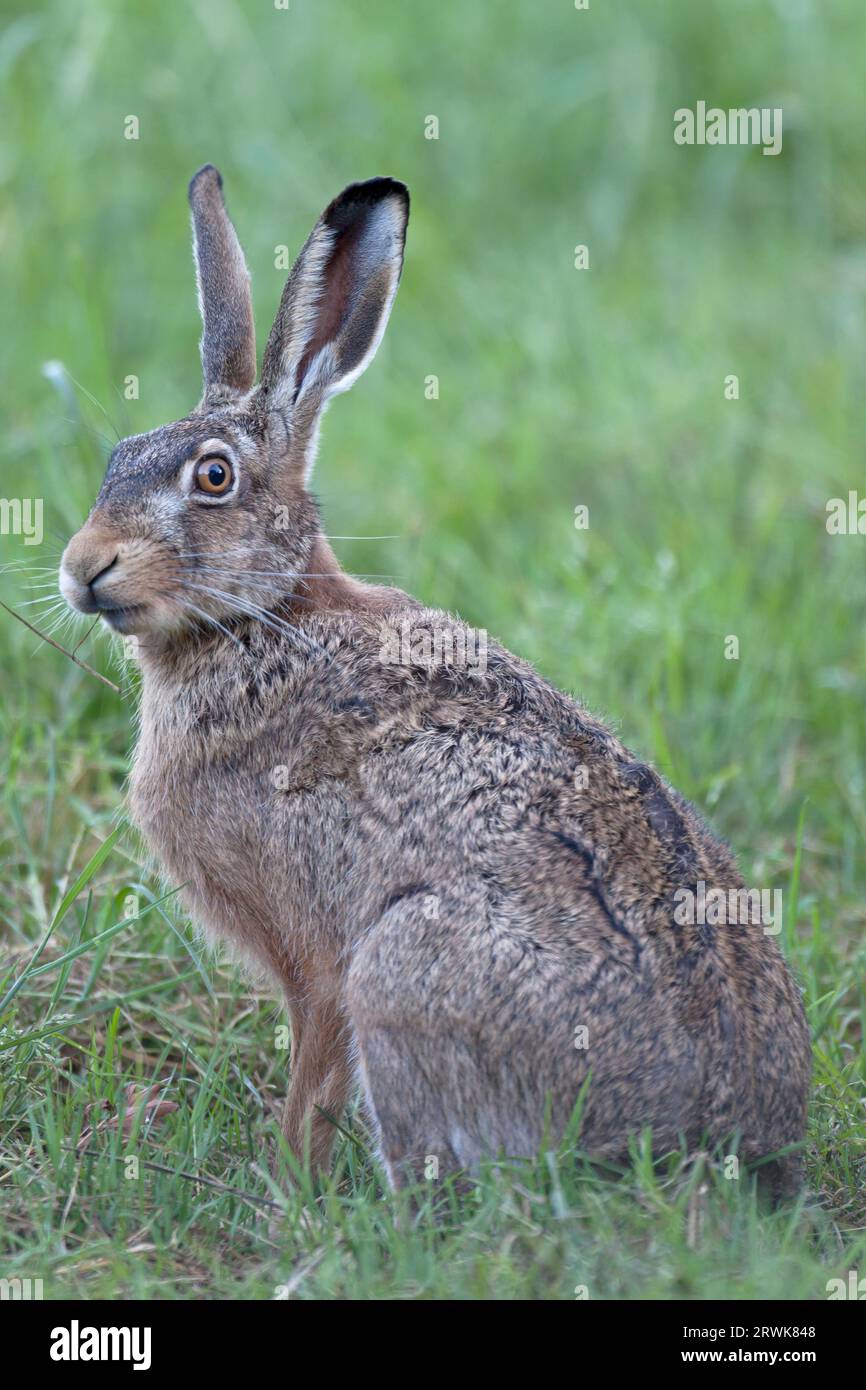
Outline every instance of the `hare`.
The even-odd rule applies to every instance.
[[[319,1169],[328,1165],[336,1117],[359,1084],[390,1183],[476,1169],[485,1157],[532,1155],[579,1112],[582,1151],[614,1162],[627,1156],[630,1138],[650,1128],[654,1149],[734,1142],[745,1161],[788,1150],[769,1164],[780,1191],[797,1185],[810,1071],[810,1040],[801,1000],[773,933],[759,920],[720,925],[681,919],[676,896],[700,886],[745,893],[734,860],[690,805],[583,708],[493,641],[479,655],[464,624],[391,588],[364,585],[340,571],[308,488],[322,410],[365,370],[382,337],[400,279],[409,207],[407,188],[388,177],[350,185],[324,210],[291,271],[265,348],[258,386],[249,276],[214,166],[207,165],[189,184],[203,334],[203,397],[186,419],[122,441],[113,451],[93,511],[63,553],[60,587],[71,606],[137,638],[142,674],[140,726],[130,785],[130,814],[198,924],[275,982],[288,1007],[293,1043],[283,1129],[289,1145]]]

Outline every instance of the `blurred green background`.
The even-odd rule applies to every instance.
[[[4,535],[0,598],[20,607],[50,568],[90,507],[114,436],[148,429],[187,412],[198,398],[197,322],[185,186],[199,164],[215,162],[251,268],[261,350],[286,273],[273,267],[277,245],[296,252],[322,207],[347,182],[385,172],[408,182],[413,201],[403,281],[381,353],[364,379],[328,413],[314,482],[331,535],[390,537],[334,543],[351,572],[382,575],[493,634],[603,716],[702,807],[737,850],[750,883],[787,889],[785,939],[807,991],[818,1059],[810,1173],[840,1221],[862,1226],[864,947],[864,537],[826,534],[826,500],[866,486],[861,438],[866,354],[866,103],[862,73],[866,12],[858,0],[626,0],[577,12],[571,0],[406,3],[293,0],[284,12],[266,0],[15,5],[3,0],[0,148],[0,372],[4,401],[0,496],[44,498],[46,539],[39,548]],[[104,837],[121,803],[134,709],[0,612],[4,813],[2,825],[3,933],[13,977],[27,960],[71,879]],[[128,990],[169,979],[189,949],[153,914],[140,941],[79,958],[67,978],[18,994],[9,1026],[34,1039],[3,1054],[13,1136],[6,1173],[62,1187],[73,1180],[59,1149],[53,1177],[36,1163],[48,1130],[44,1078],[64,1068],[52,1133],[68,1130],[93,1092],[93,1053],[108,1046],[102,1023],[61,1024],[104,994],[127,1041],[99,1073],[109,1091],[174,1050],[197,1025],[208,1077],[218,1074],[228,1015],[248,994],[230,971],[193,1025],[188,985],[162,995],[182,1012],[141,1015]],[[753,147],[677,147],[673,111],[696,104],[783,108],[783,153],[773,159]],[[93,909],[147,877],[133,844],[93,876]],[[807,1255],[799,1273],[762,1274],[756,1286],[778,1297],[824,1295]],[[671,1295],[654,1262],[604,1286],[612,1296]],[[48,952],[88,938],[94,919],[77,904]],[[244,1153],[215,1126],[214,1172],[234,1172]],[[59,1229],[52,1222],[19,1238],[18,1254],[50,1246]],[[106,639],[94,632],[80,653],[102,671],[112,670]],[[752,1257],[738,1246],[728,1276],[742,1292]],[[270,1018],[242,1034],[243,1066],[256,1073],[256,1033]],[[65,1218],[86,1247],[93,1224],[76,1206]],[[51,383],[42,370],[60,361],[77,384]],[[176,1155],[211,1151],[177,1130]],[[589,530],[574,529],[576,505],[589,506]],[[589,247],[589,269],[574,269],[576,245]],[[124,380],[136,375],[141,398],[124,400]],[[725,660],[726,636],[739,637],[739,660]],[[724,398],[727,375],[739,377],[739,400]],[[491,1273],[486,1296],[513,1293]],[[139,118],[139,139],[123,138],[128,115]]]

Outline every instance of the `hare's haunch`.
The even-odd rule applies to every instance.
[[[548,1129],[562,1135],[583,1091],[579,1143],[589,1155],[620,1159],[633,1136],[651,1127],[655,1149],[731,1141],[748,1161],[800,1144],[804,1131],[811,1049],[802,1005],[771,926],[759,914],[732,921],[677,909],[690,893],[749,902],[731,855],[684,800],[583,709],[507,651],[394,589],[362,585],[340,571],[307,488],[322,409],[363,372],[381,340],[399,282],[409,207],[407,188],[386,177],[350,186],[322,213],[289,276],[265,351],[258,385],[249,277],[215,169],[206,165],[190,183],[202,329],[203,400],[186,419],[122,441],[114,450],[94,509],[63,555],[60,584],[70,604],[137,638],[142,674],[141,724],[131,780],[131,814],[197,921],[274,979],[285,998],[292,1024],[291,1082],[283,1122],[289,1143],[326,1165],[337,1116],[358,1079],[391,1179],[474,1167],[484,1156],[534,1154]],[[788,1155],[772,1170],[780,1188],[796,1182],[798,1160]]]

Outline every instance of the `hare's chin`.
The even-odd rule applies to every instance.
[[[195,621],[186,611],[169,600],[159,598],[144,603],[102,610],[101,615],[109,629],[123,636],[151,637],[160,640],[185,632],[195,626]]]
[[[101,609],[99,614],[110,629],[122,634],[142,632],[153,624],[147,621],[148,611],[146,605],[130,605],[130,606],[107,609]]]

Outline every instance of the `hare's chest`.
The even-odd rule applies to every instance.
[[[189,726],[180,734],[166,713],[145,703],[129,784],[129,815],[142,834],[169,888],[179,888],[180,900],[198,926],[256,968],[284,978],[296,958],[303,957],[334,932],[343,919],[341,896],[352,866],[351,824],[339,783],[328,777],[321,783],[304,774],[307,760],[297,740],[288,738],[275,749],[263,749],[258,742],[218,739],[205,746]]]
[[[282,936],[281,924],[274,921],[274,898],[260,852],[259,796],[255,778],[242,766],[209,766],[192,756],[158,725],[143,721],[129,784],[129,808],[132,821],[141,832],[169,887],[178,887],[180,898],[198,926],[258,965],[272,969],[276,938]]]
[[[172,761],[160,755],[158,740],[143,738],[136,752],[129,784],[129,808],[131,817],[165,872],[174,878],[196,882],[205,875],[216,882],[232,873],[233,849],[242,833],[241,814],[235,797],[231,806],[210,777],[189,771],[180,759]]]

